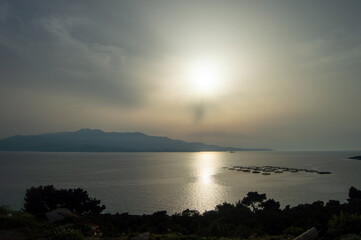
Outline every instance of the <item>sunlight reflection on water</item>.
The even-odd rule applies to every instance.
[[[327,201],[331,199],[345,202],[347,198],[347,191],[350,186],[361,188],[360,174],[361,166],[360,161],[346,160],[346,156],[360,155],[360,152],[239,152],[232,154],[225,152],[160,153],[48,153],[26,152],[0,152],[0,204],[7,205],[15,209],[21,209],[26,188],[35,186],[52,184],[58,188],[82,188],[88,191],[89,195],[101,200],[107,207],[106,212],[128,212],[132,214],[152,213],[161,210],[166,210],[170,213],[180,212],[188,208],[202,212],[214,209],[216,205],[225,202],[234,203],[246,196],[249,191],[256,191],[267,194],[267,197],[280,201],[283,207],[289,204],[293,206],[300,203],[310,203],[317,200]],[[234,165],[249,166],[260,166],[269,165],[311,169],[333,172],[329,175],[309,174],[301,172],[295,174],[291,173],[275,174],[269,176],[228,170],[221,167]]]
[[[196,175],[197,177],[195,183],[193,183],[189,189],[189,193],[187,194],[189,197],[190,206],[196,206],[196,209],[201,211],[210,210],[216,205],[222,202],[222,197],[224,193],[225,187],[218,184],[215,178],[220,165],[221,159],[219,153],[215,152],[200,152],[195,154],[193,165],[196,170]],[[212,206],[212,208],[209,207]]]
[[[205,185],[209,184],[214,183],[213,175],[215,172],[216,166],[215,162],[217,162],[217,156],[215,153],[209,152],[201,152],[196,155],[195,167],[197,170],[198,182]]]

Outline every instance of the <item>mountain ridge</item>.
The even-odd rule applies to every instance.
[[[17,135],[2,139],[0,139],[0,151],[32,151],[55,152],[187,152],[210,151],[268,151],[272,149],[256,148],[258,149],[244,148],[226,147],[206,144],[199,142],[188,142],[163,136],[152,136],[139,132],[105,132],[99,129],[94,129],[84,128],[73,132],[67,131],[55,133],[47,133],[35,135]]]

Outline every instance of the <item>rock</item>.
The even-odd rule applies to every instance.
[[[57,208],[59,209],[52,210],[45,214],[47,219],[49,223],[53,223],[58,222],[63,220],[67,217],[71,217],[76,215],[69,210],[70,209],[64,208]]]

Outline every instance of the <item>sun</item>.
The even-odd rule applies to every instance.
[[[216,61],[207,59],[203,59],[201,60],[193,61],[189,66],[188,75],[189,83],[190,87],[195,93],[203,95],[211,95],[216,94],[220,87],[222,83],[222,79],[223,75],[221,64]]]

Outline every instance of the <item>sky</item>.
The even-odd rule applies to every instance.
[[[192,1],[154,0],[120,1],[36,0],[32,1],[14,0],[0,0],[0,139],[11,136],[77,130],[81,128],[90,128],[119,132],[142,132],[152,135],[225,146],[256,148],[270,148],[280,150],[361,150],[361,1],[319,1],[315,0],[293,1],[262,0],[252,1]]]

